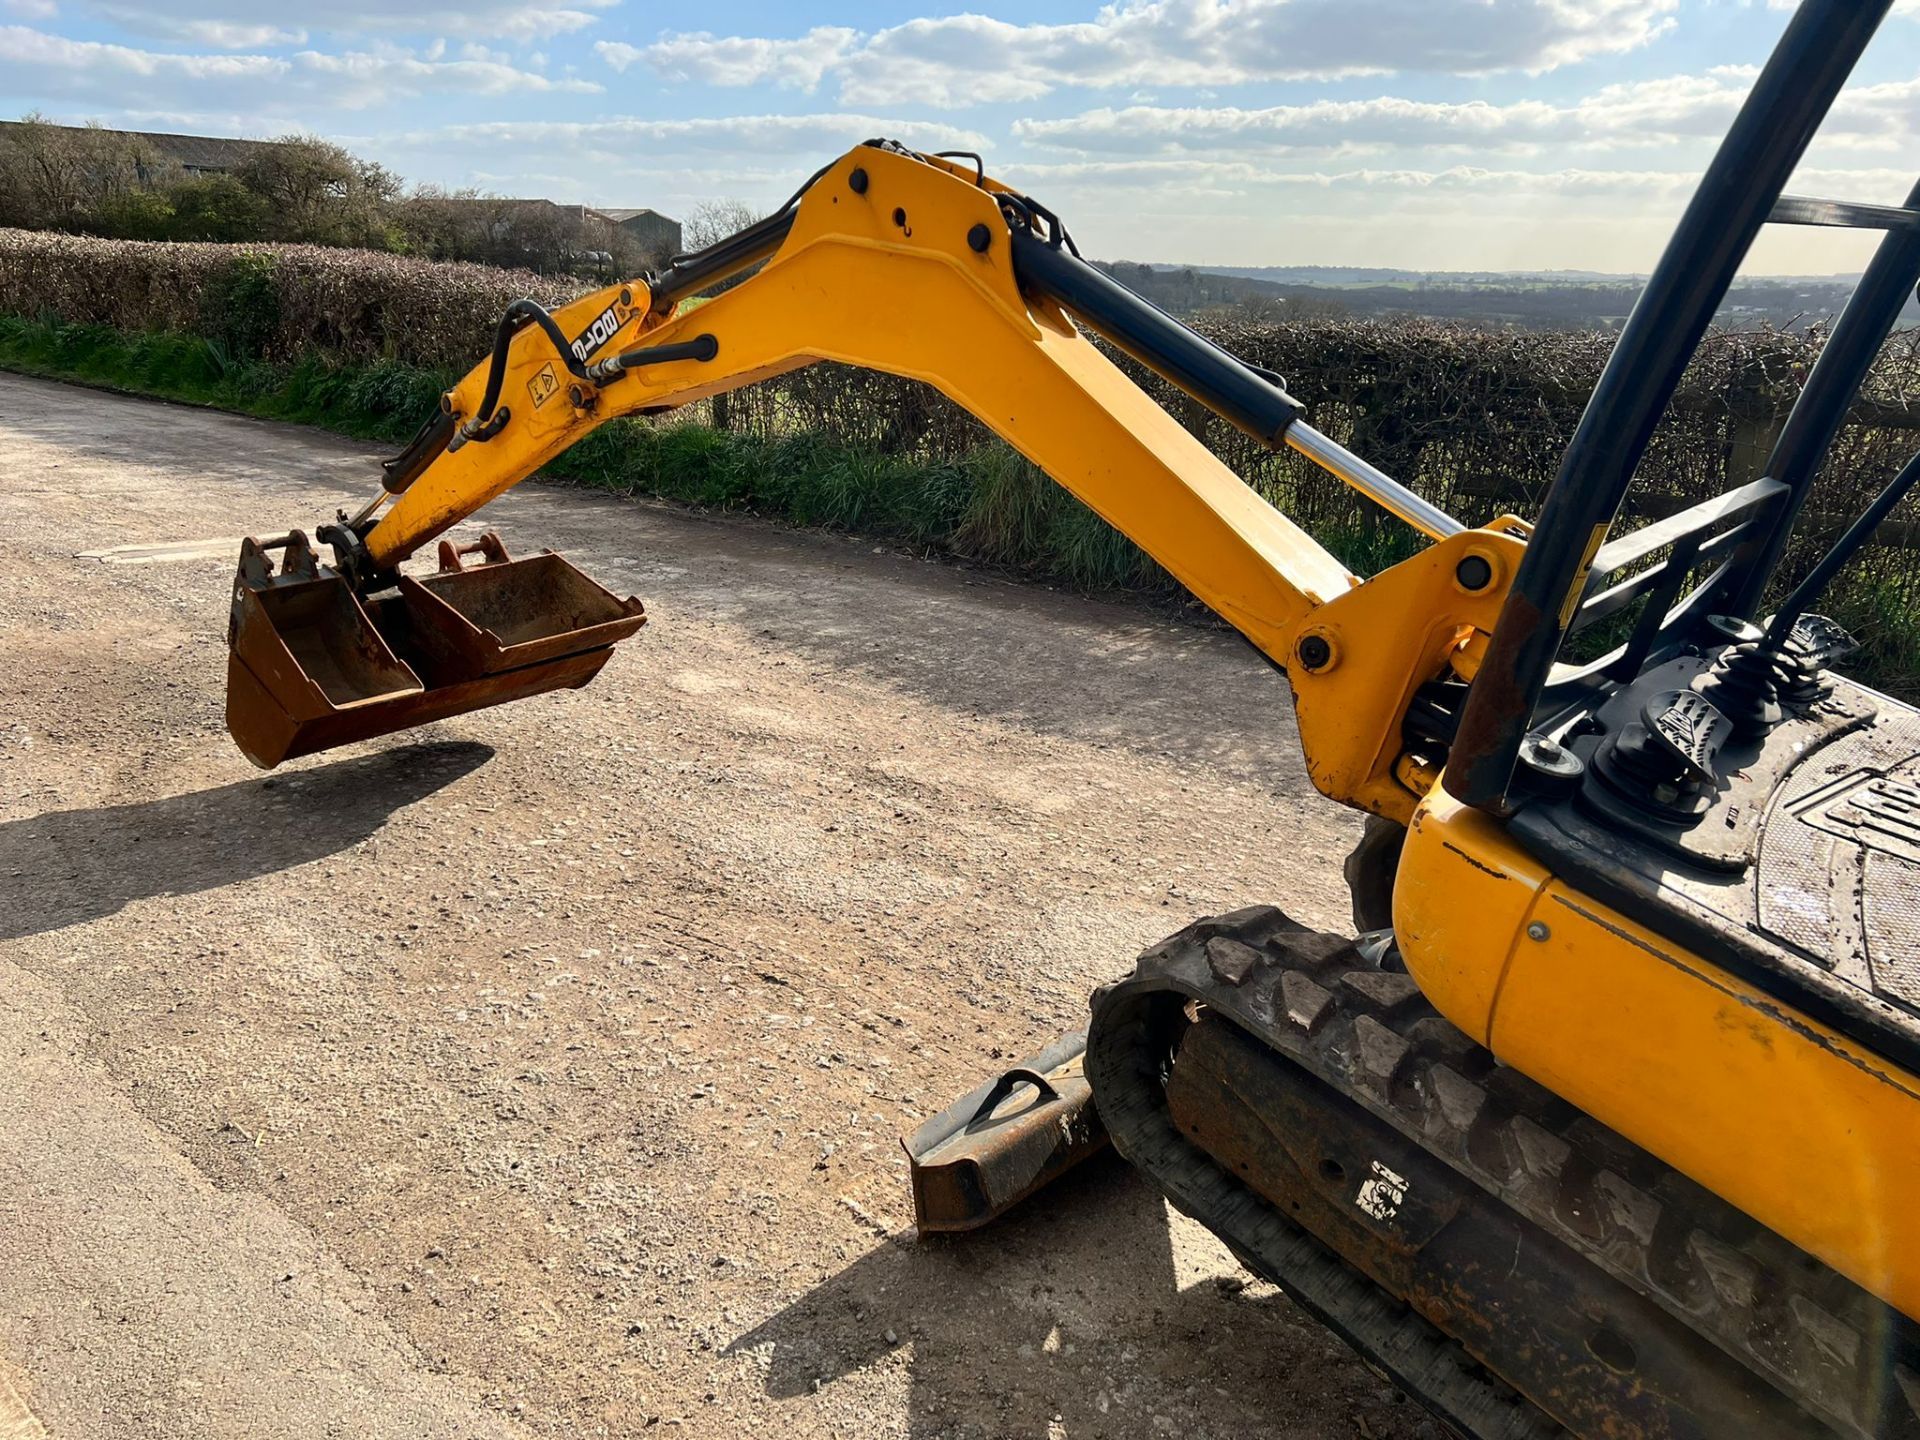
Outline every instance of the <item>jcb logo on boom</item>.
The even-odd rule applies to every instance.
[[[571,342],[570,348],[577,360],[584,362],[617,332],[621,323],[615,307],[609,306],[595,319],[584,332]]]

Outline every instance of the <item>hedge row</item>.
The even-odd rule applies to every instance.
[[[0,313],[204,336],[237,358],[292,362],[309,355],[464,370],[483,354],[504,305],[523,294],[553,304],[570,297],[567,287],[526,272],[308,246],[263,247],[129,242],[0,229]],[[1198,328],[1247,360],[1287,375],[1314,423],[1462,518],[1481,521],[1503,509],[1534,511],[1609,350],[1612,337],[1593,332],[1501,332],[1424,321],[1260,323],[1202,319]],[[1661,512],[1754,476],[1820,344],[1818,332],[1715,334],[1702,348],[1642,468],[1639,506]],[[987,442],[984,427],[919,382],[819,365],[759,385],[706,412],[721,426],[769,436],[813,430],[883,452],[952,460]],[[1903,409],[1920,391],[1920,352],[1911,333],[1888,347],[1871,386],[1878,410],[1843,433],[1830,468],[1836,488],[1824,508],[1843,516],[1898,468],[1912,443]],[[1242,474],[1307,523],[1347,523],[1358,513],[1349,492],[1292,456],[1271,454],[1135,366],[1136,376]]]
[[[1194,327],[1242,358],[1285,376],[1313,424],[1451,512],[1477,524],[1505,511],[1535,514],[1614,341],[1607,333],[1493,331],[1416,319],[1385,322],[1343,319],[1251,324],[1202,315]],[[1715,332],[1702,347],[1642,464],[1633,504],[1642,513],[1661,514],[1756,477],[1824,337],[1817,332]],[[886,450],[950,459],[984,442],[985,428],[930,389],[895,377],[822,366],[792,373],[730,398],[722,413],[727,425],[760,433],[815,427]],[[1851,514],[1888,480],[1920,442],[1920,366],[1920,332],[1906,332],[1888,345],[1867,392],[1874,402],[1837,440],[1822,508],[1836,517]],[[1307,526],[1353,524],[1364,510],[1352,492],[1290,452],[1274,454],[1136,364],[1120,363],[1234,469]]]
[[[503,306],[523,294],[556,304],[569,293],[530,273],[323,248],[148,244],[0,230],[0,313],[114,327],[118,333],[173,332],[207,338],[222,364],[394,366],[457,374],[483,355]],[[1203,318],[1196,327],[1247,360],[1286,375],[1312,423],[1471,524],[1507,511],[1535,514],[1613,339],[1598,332],[1495,332],[1425,321],[1255,323]],[[1646,457],[1630,507],[1638,517],[1657,516],[1755,477],[1822,342],[1818,331],[1717,333],[1702,347]],[[1005,453],[979,423],[920,382],[821,364],[694,407],[683,417],[771,445],[814,435],[844,454],[911,462],[940,475],[1017,473],[975,457]],[[1358,569],[1373,570],[1413,550],[1415,538],[1325,474],[1289,453],[1271,454],[1130,361],[1122,364],[1240,474]],[[1800,571],[1920,445],[1920,332],[1904,332],[1881,355],[1863,406],[1843,431],[1784,573]],[[1920,667],[1920,503],[1909,502],[1850,575],[1834,606],[1865,627],[1895,677]],[[1049,508],[1036,533],[1072,536],[1073,558],[1051,555],[1051,540],[1030,547],[1048,570],[1153,586],[1165,579],[1118,535],[1065,522]],[[632,471],[618,446],[606,452],[605,475],[673,494],[674,487]],[[1030,488],[1016,486],[1008,525],[1035,525]],[[416,375],[400,391],[427,388]]]
[[[351,360],[387,360],[427,367],[468,368],[484,350],[506,304],[525,295],[553,305],[578,292],[578,284],[480,265],[421,261],[381,253],[301,245],[243,246],[122,241],[0,228],[0,312],[120,329],[194,334],[219,342],[237,358],[292,362],[313,352]]]

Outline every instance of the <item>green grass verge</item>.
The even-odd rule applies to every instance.
[[[432,409],[451,377],[394,363],[338,368],[313,358],[288,366],[234,358],[220,342],[164,333],[126,334],[105,326],[69,325],[0,315],[0,368],[274,419],[312,424],[360,438],[404,441]]]
[[[948,553],[1093,592],[1176,593],[1175,583],[1139,549],[1011,450],[993,443],[951,462],[863,450],[816,431],[775,438],[735,433],[694,424],[614,420],[547,466],[546,474],[572,483],[873,536],[928,552]],[[323,428],[358,438],[404,443],[455,376],[393,363],[339,366],[313,357],[288,365],[235,358],[224,345],[204,339],[0,316],[0,368]],[[1920,596],[1899,579],[1863,562],[1844,575],[1822,608],[1861,638],[1864,647],[1848,668],[1863,680],[1904,696],[1920,698]],[[1356,510],[1355,522],[1317,537],[1350,569],[1370,575],[1416,551],[1419,542],[1403,525],[1364,525]]]
[[[665,498],[711,509],[745,511],[795,523],[871,535],[923,550],[945,552],[1092,590],[1171,591],[1172,583],[1140,550],[1004,446],[986,446],[958,461],[937,461],[852,448],[818,432],[771,438],[682,423],[615,421],[603,426],[545,468],[549,476],[592,487]],[[289,365],[235,359],[217,342],[173,334],[129,334],[112,329],[0,316],[0,368],[279,420],[307,423],[353,437],[405,442],[455,376],[391,363],[345,366],[311,358]]]

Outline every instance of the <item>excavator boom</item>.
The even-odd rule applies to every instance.
[[[1475,533],[1307,425],[1277,377],[1256,371],[1142,301],[1079,257],[1056,218],[966,166],[880,144],[862,145],[819,173],[781,214],[658,277],[611,286],[551,313],[522,301],[505,316],[492,354],[457,385],[408,451],[388,466],[384,491],[356,519],[321,529],[337,555],[330,577],[294,570],[331,598],[276,599],[276,584],[240,584],[230,725],[245,752],[265,763],[588,678],[604,660],[615,600],[603,593],[587,611],[559,615],[502,570],[489,579],[406,581],[401,562],[604,423],[658,412],[828,359],[925,380],[966,408],[1136,543],[1275,663],[1328,672],[1324,694],[1300,705],[1314,779],[1331,797],[1406,821],[1420,793],[1400,776],[1399,720],[1418,686],[1455,669],[1468,676],[1520,551],[1518,521]],[[1081,331],[1098,332],[1264,443],[1301,452],[1440,543],[1365,584],[1221,462]],[[459,610],[462,592],[486,589],[527,603],[515,622],[543,632],[539,670],[491,654],[478,674],[444,632],[479,617]],[[366,663],[304,674],[325,693],[303,686],[297,649],[365,657]],[[756,274],[696,307],[680,304],[685,295],[758,263]],[[283,610],[335,626],[325,644],[271,620]],[[1347,646],[1344,631],[1399,629],[1401,643]],[[363,603],[390,585],[389,601]]]

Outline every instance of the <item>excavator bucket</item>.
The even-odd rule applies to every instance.
[[[401,577],[394,592],[367,602],[336,572],[319,564],[304,534],[296,531],[272,541],[245,540],[233,589],[226,723],[238,747],[259,767],[271,769],[286,760],[560,688],[583,687],[610,658],[612,647],[646,623],[640,600],[617,598],[552,551],[516,562],[491,532],[469,548],[441,542],[439,574]],[[461,557],[477,553],[482,562],[466,566]],[[283,552],[277,570],[268,556]]]

